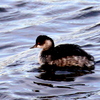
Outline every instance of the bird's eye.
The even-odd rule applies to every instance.
[[[36,44],[40,45],[40,42],[39,42]]]

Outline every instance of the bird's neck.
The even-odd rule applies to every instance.
[[[45,44],[43,48],[43,51],[50,50],[54,49],[54,42],[51,40],[47,40],[46,39]]]

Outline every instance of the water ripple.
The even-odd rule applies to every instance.
[[[6,8],[1,8],[0,6],[0,12],[7,12]]]
[[[0,42],[0,96],[0,100],[32,100],[30,99],[39,100],[50,99],[55,100],[72,99],[72,100],[95,99],[93,100],[100,98],[100,69],[99,64],[100,66],[100,41],[99,37],[100,31],[100,21],[99,23],[100,17],[100,1],[96,0],[74,0],[76,1],[70,0],[45,0],[47,1],[41,0],[24,0],[26,1],[18,0],[4,0],[0,2],[0,37],[1,35]],[[95,69],[91,72],[86,71],[82,72],[69,72],[65,70],[57,70],[55,73],[45,72],[45,69],[40,70],[41,66],[38,63],[38,55],[41,50],[37,49],[30,50],[29,48],[34,45],[36,37],[41,34],[45,34],[53,38],[56,45],[64,43],[71,43],[78,44],[85,50],[89,53],[94,56],[96,62],[95,65]]]

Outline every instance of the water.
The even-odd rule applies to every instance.
[[[100,41],[99,37],[100,33],[100,1],[98,0],[61,0],[23,0],[2,0],[0,3],[0,60],[0,100],[99,100],[100,98],[100,67],[99,69],[100,63]],[[59,71],[54,74],[42,73],[33,70],[41,66],[38,63],[38,54],[40,51],[40,49],[36,49],[30,50],[29,48],[34,45],[36,37],[41,34],[45,34],[53,38],[56,44],[67,43],[72,43],[77,44],[81,46],[89,53],[94,56],[96,63],[94,71],[90,73],[86,72],[87,73],[71,73],[64,71]]]

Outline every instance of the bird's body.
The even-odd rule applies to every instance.
[[[94,66],[94,57],[89,54],[82,49],[81,48],[80,46],[73,44],[62,44],[55,47],[54,48],[54,43],[52,39],[50,37],[43,35],[41,35],[37,37],[36,41],[36,45],[33,47],[38,47],[43,49],[40,54],[39,60],[40,64],[44,65],[42,64],[54,65],[59,67],[63,67],[67,66],[70,67],[77,66],[83,69],[86,68],[90,69],[94,69],[93,64]]]

